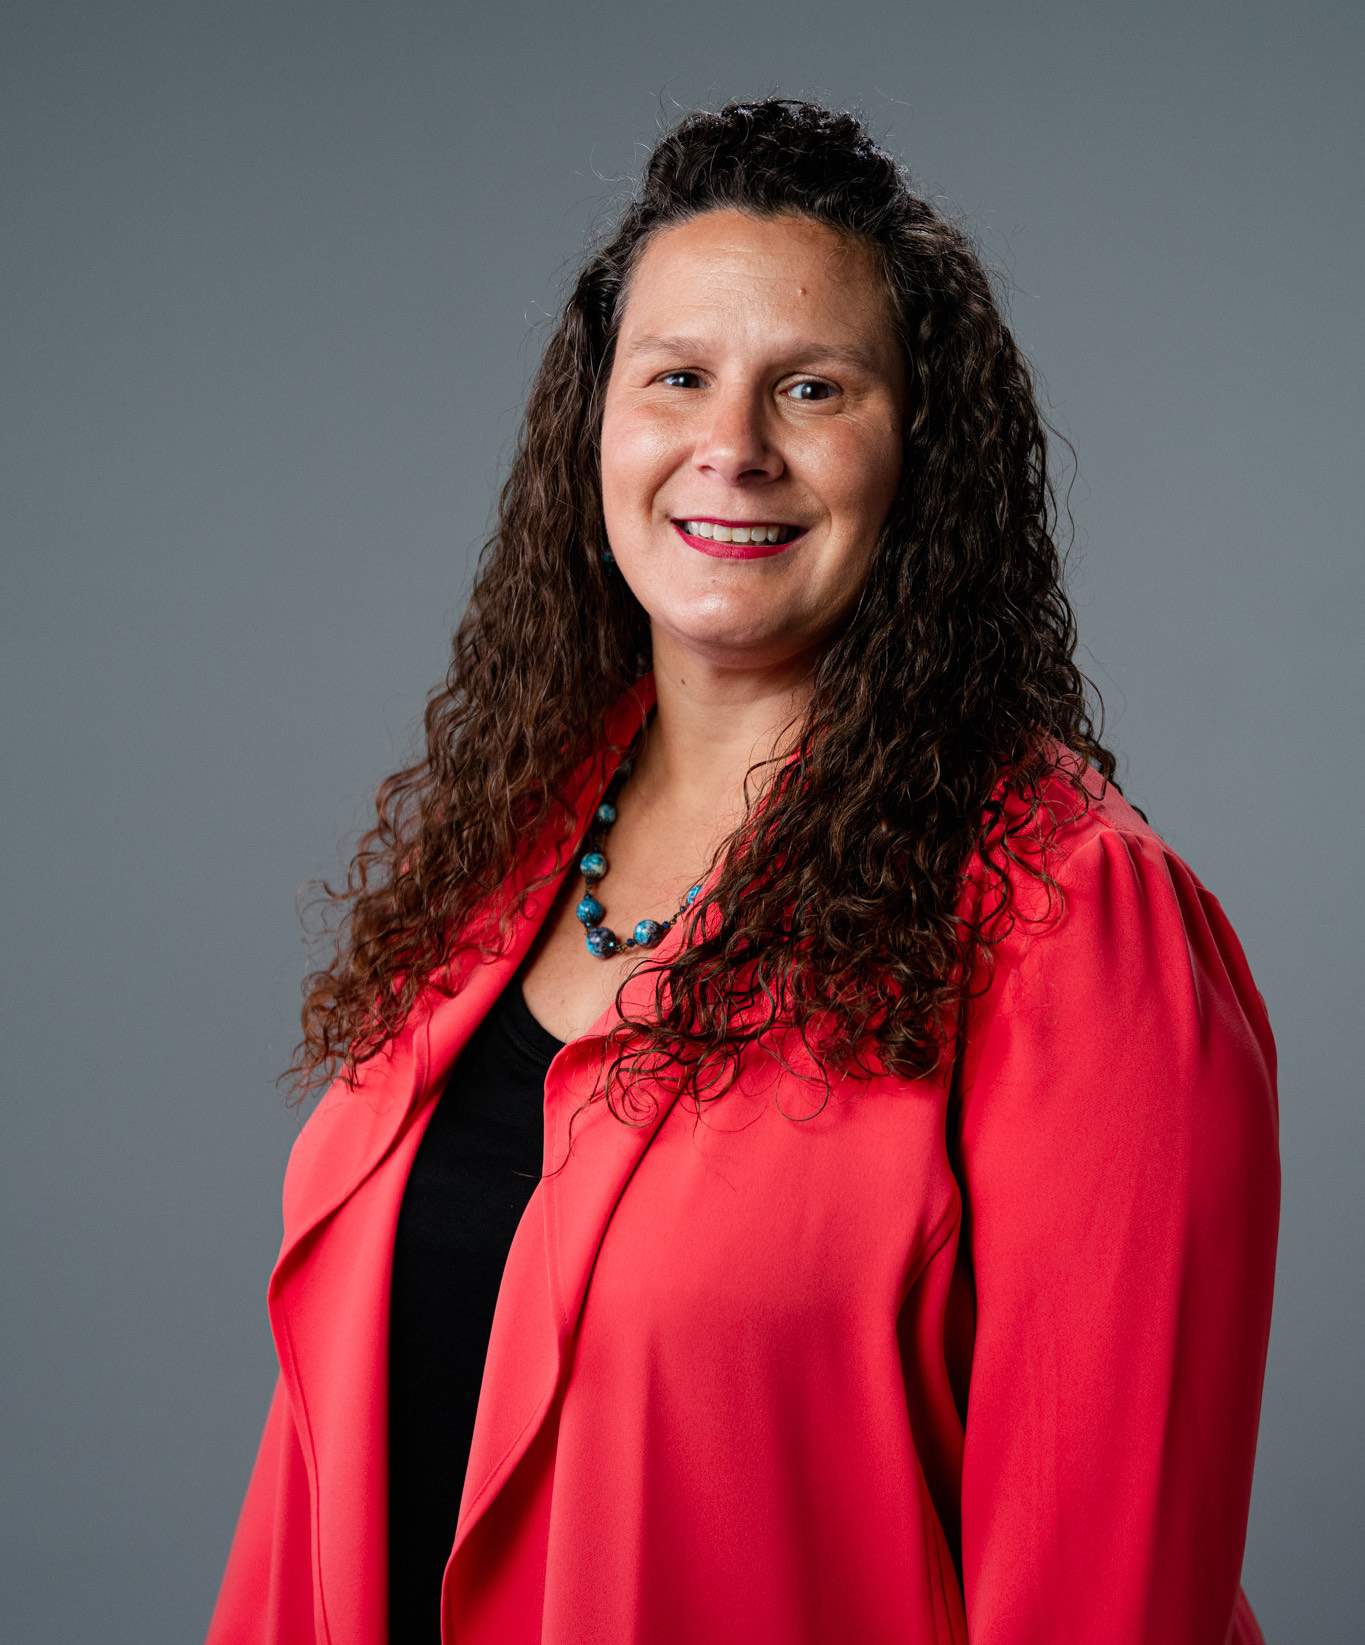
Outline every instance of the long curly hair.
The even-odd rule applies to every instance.
[[[1114,775],[1074,655],[1077,628],[1063,588],[1045,433],[1028,372],[968,237],[921,196],[855,117],[796,100],[768,100],[690,114],[657,143],[616,233],[586,261],[549,342],[529,396],[522,433],[445,679],[425,708],[425,757],[385,780],[342,889],[325,887],[331,962],[308,977],[292,1076],[301,1091],[374,1055],[398,1032],[428,983],[458,989],[459,955],[497,948],[507,925],[482,918],[527,842],[557,831],[566,854],[576,843],[566,785],[600,740],[606,712],[651,665],[645,612],[606,561],[598,447],[603,399],[631,269],[658,230],[718,208],[810,219],[871,247],[892,300],[909,381],[901,482],[857,608],[819,658],[794,757],[761,781],[675,956],[654,962],[653,1009],[622,1025],[631,1058],[700,1098],[721,1092],[746,1045],[789,1023],[827,1067],[852,1062],[918,1078],[942,1066],[966,979],[1009,922],[1011,863],[1047,880],[1046,856],[1014,843],[1039,837],[1047,780],[1059,775],[1082,807],[1086,766]],[[622,1117],[630,1117],[629,1077],[619,1078]]]

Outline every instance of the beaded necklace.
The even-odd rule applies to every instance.
[[[622,788],[634,768],[646,727],[642,726],[619,765],[594,813],[585,841],[586,849],[577,866],[585,881],[584,895],[576,907],[576,917],[586,928],[586,946],[594,956],[604,959],[632,949],[652,949],[658,945],[700,894],[701,884],[690,886],[674,915],[662,922],[644,918],[636,924],[632,935],[623,940],[603,923],[607,911],[595,892],[610,867],[602,848],[618,814],[616,803]]]

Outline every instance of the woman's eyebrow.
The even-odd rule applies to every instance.
[[[699,353],[703,346],[699,339],[678,335],[660,335],[646,334],[632,340],[622,352],[628,358],[649,353],[661,353],[682,356]]]
[[[795,344],[777,351],[806,366],[843,365],[869,372],[876,372],[882,363],[877,352],[865,349],[854,343],[821,342],[809,344]],[[631,340],[622,352],[626,359],[654,353],[683,357],[698,356],[707,351],[707,345],[702,339],[680,335],[645,334]]]

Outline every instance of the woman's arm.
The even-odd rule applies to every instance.
[[[977,1316],[968,1405],[962,1497],[964,1594],[972,1644],[1217,1645],[1256,1634],[1238,1594],[1272,1297],[1279,1191],[1273,1040],[1242,952],[1218,905],[1159,840],[1135,823],[1132,834],[1101,826],[1057,869],[1065,910],[1050,928],[1020,929],[1001,947],[998,972],[970,1030],[961,1111],[961,1166]]]

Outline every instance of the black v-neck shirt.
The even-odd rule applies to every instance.
[[[514,977],[457,1060],[418,1148],[401,1203],[394,1248],[389,1353],[389,1645],[440,1645],[440,1586],[453,1541],[488,1342],[501,1278],[513,1236],[542,1172],[544,1076],[562,1043],[534,1019]]]

